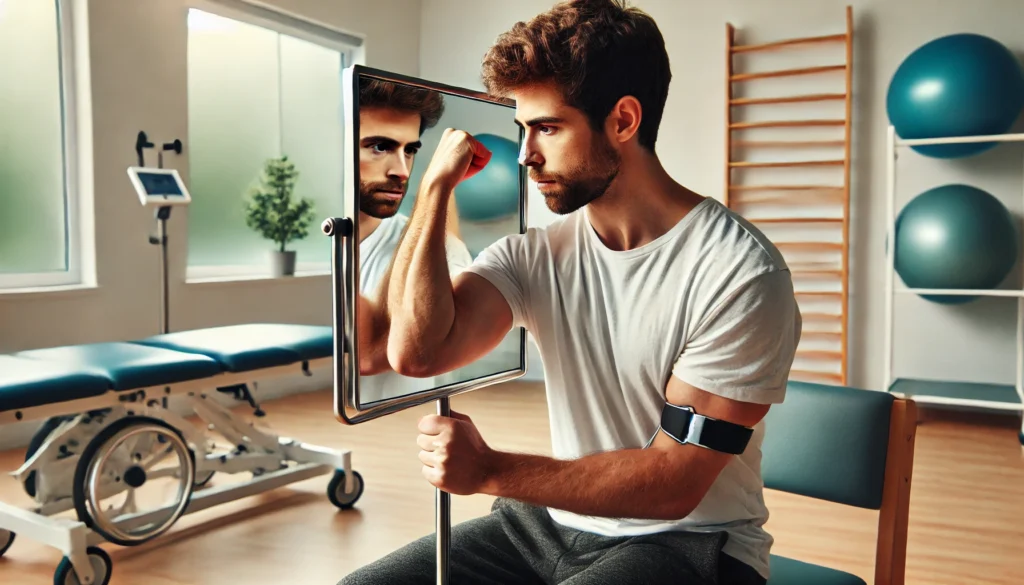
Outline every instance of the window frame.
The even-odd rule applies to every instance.
[[[365,65],[366,40],[364,35],[331,26],[266,5],[246,0],[185,0],[187,11],[198,10],[300,39],[340,53],[346,68],[355,64]],[[186,283],[241,281],[270,278],[270,265],[242,265],[223,264],[219,265],[186,265]],[[298,261],[295,268],[295,277],[331,275],[330,261],[316,262],[306,262]]]
[[[82,204],[78,160],[80,146],[78,127],[79,119],[76,71],[77,63],[75,13],[72,0],[53,0],[56,9],[59,74],[60,79],[59,96],[61,104],[62,127],[63,191],[65,232],[65,270],[11,273],[0,273],[0,293],[18,293],[33,289],[49,290],[86,285],[83,268],[84,244],[81,208]]]

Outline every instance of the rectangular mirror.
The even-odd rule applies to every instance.
[[[428,378],[405,377],[391,370],[364,376],[359,373],[360,348],[352,340],[358,339],[356,294],[377,300],[386,290],[391,265],[414,208],[419,183],[444,130],[449,127],[467,131],[494,153],[486,168],[457,186],[448,208],[447,258],[452,279],[484,249],[505,236],[526,232],[526,175],[517,161],[523,134],[514,121],[514,102],[472,91],[355,65],[343,71],[345,123],[344,200],[345,216],[324,221],[323,232],[333,238],[334,337],[335,351],[335,414],[339,421],[352,425],[428,402],[523,376],[526,369],[526,331],[514,327],[494,350],[471,364]]]

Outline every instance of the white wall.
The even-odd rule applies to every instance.
[[[720,0],[714,3],[670,0],[636,0],[632,3],[654,16],[665,37],[674,74],[657,151],[674,178],[701,193],[721,199],[724,185],[725,24],[736,25],[739,43],[750,43],[845,32],[845,5],[853,5],[855,34],[850,335],[850,385],[873,388],[881,387],[884,331],[885,221],[885,95],[889,80],[902,60],[917,47],[934,38],[956,32],[975,32],[992,36],[1020,55],[1024,50],[1018,24],[1024,16],[1024,4],[1016,0],[854,0],[848,3],[837,0]],[[931,304],[911,296],[897,302],[896,374],[1011,383],[1014,377],[1014,300],[986,300],[953,309]],[[524,0],[513,3],[480,2],[473,0],[423,0],[419,74],[424,78],[480,89],[480,58],[499,34],[553,5],[550,0]],[[1021,212],[1021,150],[1012,144],[970,160],[941,163],[909,155],[900,159],[901,202],[927,187],[954,180],[970,181],[998,196],[1018,216]]]
[[[94,198],[97,287],[83,290],[0,295],[1,352],[63,344],[138,338],[156,333],[159,325],[159,285],[157,248],[146,241],[154,226],[151,211],[132,204],[135,195],[124,170],[135,162],[133,147],[136,133],[144,128],[152,140],[182,139],[185,150],[181,156],[168,155],[165,165],[178,168],[187,179],[188,157],[186,71],[186,1],[137,2],[133,0],[89,0],[88,5],[92,99],[91,115],[94,132],[91,145],[94,161],[92,190]],[[330,323],[330,277],[201,284],[185,284],[187,215],[175,210],[169,223],[172,329],[182,329],[260,320],[305,323]],[[380,0],[370,10],[359,0],[326,3],[309,0],[276,0],[270,3],[293,13],[366,36],[366,64],[413,75],[418,73],[419,4],[417,0]],[[141,274],[125,267],[138,263],[147,267]],[[46,319],[59,322],[57,327],[40,326]]]
[[[187,0],[91,0],[75,4],[87,9],[89,41],[87,58],[91,74],[91,105],[86,105],[93,133],[83,136],[83,148],[90,149],[94,164],[84,170],[94,178],[88,186],[93,198],[97,287],[78,290],[24,294],[0,294],[0,352],[90,342],[135,339],[159,333],[160,296],[157,249],[146,240],[154,227],[152,211],[132,203],[137,200],[124,169],[136,163],[133,147],[137,132],[144,129],[153,141],[183,140],[185,152],[165,158],[165,166],[179,168],[187,182],[188,160],[186,17]],[[175,330],[260,321],[319,324],[330,324],[332,309],[330,276],[204,284],[185,284],[187,215],[176,210],[169,221],[171,328]],[[273,0],[267,3],[297,15],[366,37],[366,64],[414,76],[419,71],[420,0],[375,0],[371,5],[359,0]],[[16,442],[23,432],[8,428],[0,430],[0,448]],[[307,382],[328,388],[329,376]],[[327,247],[330,241],[316,230],[309,237],[321,237]],[[132,264],[145,266],[140,272],[127,267]]]

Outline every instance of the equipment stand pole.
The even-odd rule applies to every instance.
[[[161,248],[160,262],[161,288],[161,322],[160,333],[165,334],[169,332],[169,296],[168,273],[168,254],[166,224],[170,209],[169,207],[163,207],[158,209],[157,213],[158,225],[158,237]]]
[[[161,309],[160,324],[160,334],[169,333],[169,289],[168,266],[168,241],[166,225],[171,213],[172,206],[163,206],[157,208],[154,215],[157,223],[157,236],[149,235],[150,244],[160,246]],[[144,149],[155,147],[154,143],[150,142],[145,132],[141,130],[136,137],[135,148],[139,167],[145,167]],[[163,169],[163,151],[172,151],[180,155],[183,146],[179,138],[171,142],[162,144],[161,149],[157,151],[157,169]]]
[[[437,574],[437,585],[449,585],[450,545],[451,521],[450,509],[451,495],[437,487],[436,490]],[[450,418],[450,403],[448,397],[441,397],[438,402],[438,415]]]

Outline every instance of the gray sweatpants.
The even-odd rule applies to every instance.
[[[606,537],[569,528],[555,523],[545,509],[506,499],[497,498],[490,515],[452,526],[451,535],[450,575],[452,585],[660,585],[763,585],[766,581],[750,567],[721,552],[727,538],[725,532],[709,533],[671,532],[632,537]],[[436,585],[436,552],[435,537],[432,533],[346,576],[339,585]]]

